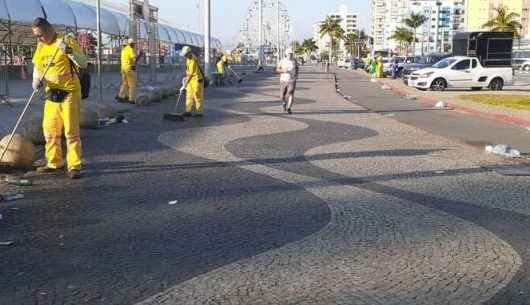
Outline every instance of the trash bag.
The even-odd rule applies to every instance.
[[[151,100],[148,94],[144,92],[137,95],[135,103],[138,106],[148,106],[151,102]]]
[[[84,104],[81,108],[80,115],[80,127],[84,129],[96,129],[100,127],[99,120],[97,112],[93,110],[89,107],[85,105]]]
[[[19,168],[30,168],[33,163],[35,155],[35,148],[33,144],[28,140],[24,139],[22,135],[18,134],[15,134],[5,154],[4,158],[0,160],[0,164],[14,167]],[[9,139],[9,134],[0,140],[0,157],[3,152],[7,144]]]

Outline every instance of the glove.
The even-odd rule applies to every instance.
[[[71,47],[70,47],[63,41],[61,41],[58,46],[65,54],[72,54],[73,51]]]
[[[40,80],[41,79],[33,79],[32,86],[33,90],[40,90],[38,89],[42,88],[43,84]]]

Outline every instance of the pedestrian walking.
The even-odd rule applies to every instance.
[[[395,56],[393,56],[390,66],[391,70],[391,75],[393,79],[396,79],[398,77],[399,69],[399,65],[398,58]]]
[[[81,177],[82,157],[82,151],[80,135],[80,116],[81,86],[77,71],[81,68],[86,68],[87,59],[76,40],[72,38],[57,34],[51,24],[45,18],[37,18],[32,25],[32,32],[39,42],[33,57],[34,68],[32,86],[34,91],[44,85],[46,96],[43,118],[43,131],[46,142],[45,149],[46,165],[36,169],[38,173],[48,173],[62,170],[65,166],[62,149],[62,136],[64,131],[67,150],[66,156],[67,174],[70,179],[77,179]],[[41,79],[47,66],[49,67],[42,84]]]
[[[202,117],[204,112],[204,97],[205,77],[200,65],[198,58],[193,53],[189,46],[184,46],[180,55],[186,58],[186,76],[183,82],[182,88],[180,89],[181,93],[186,89],[186,103],[184,116],[192,116]]]
[[[283,103],[283,111],[289,113],[287,114],[292,114],[292,107],[294,100],[294,96],[296,88],[296,83],[298,76],[299,68],[292,49],[286,49],[286,57],[280,62],[276,68],[276,72],[280,74],[280,93],[281,99]]]
[[[137,79],[136,72],[136,66],[138,58],[135,49],[135,41],[132,39],[128,39],[127,43],[122,50],[121,55],[121,72],[122,80],[118,95],[117,94],[116,100],[117,102],[134,104],[136,100]]]
[[[383,60],[381,56],[378,56],[376,60],[376,78],[383,78],[384,73],[384,69]]]

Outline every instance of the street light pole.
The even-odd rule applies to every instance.
[[[276,33],[277,43],[277,62],[279,63],[281,59],[280,44],[280,0],[278,0],[276,1],[277,9],[277,25],[276,29],[277,29]]]
[[[205,22],[204,45],[204,53],[205,67],[205,71],[206,77],[210,78],[211,70],[210,48],[211,42],[211,1],[209,0],[205,0],[204,5],[205,3],[205,18],[204,22]]]
[[[263,46],[263,0],[258,0],[258,20],[259,24],[258,27],[259,35],[258,58],[258,69],[260,69],[261,68],[263,64],[262,60]]]
[[[101,24],[101,1],[97,0],[97,8],[96,12],[97,16],[96,20],[97,24],[97,61],[98,93],[98,99],[99,103],[102,103],[102,85],[101,64],[102,43]]]

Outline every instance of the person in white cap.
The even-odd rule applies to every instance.
[[[292,110],[291,110],[294,100],[294,95],[296,88],[296,82],[298,78],[298,71],[299,69],[298,64],[294,57],[294,53],[292,49],[286,49],[286,57],[280,61],[276,68],[276,72],[280,74],[280,95],[283,102],[283,111],[292,114]]]
[[[183,85],[180,91],[186,90],[186,103],[184,116],[192,116],[202,117],[204,110],[204,86],[205,78],[198,59],[193,53],[189,46],[184,46],[180,55],[186,58],[186,77],[184,78]],[[194,108],[195,108],[195,112],[193,113]]]
[[[136,100],[136,92],[137,82],[136,71],[137,57],[135,49],[135,41],[132,39],[128,39],[127,44],[122,50],[121,55],[121,67],[122,81],[120,89],[116,99],[117,102],[130,103],[134,104]]]

